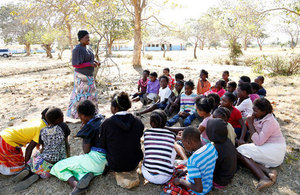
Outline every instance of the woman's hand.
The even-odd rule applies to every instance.
[[[237,142],[238,146],[242,145],[246,143],[243,139],[241,139],[237,140]]]
[[[186,175],[186,171],[181,169],[177,169],[175,173],[175,177],[179,177],[178,178],[183,176]]]
[[[100,66],[100,63],[99,63],[95,61],[93,62],[95,63],[91,63],[92,67],[96,67]]]

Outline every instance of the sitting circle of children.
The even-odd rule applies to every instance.
[[[86,191],[90,182],[94,177],[111,171],[118,172],[127,172],[136,170],[140,163],[142,174],[145,179],[151,183],[164,185],[162,194],[206,194],[214,188],[223,189],[231,182],[237,170],[238,162],[250,170],[259,180],[256,188],[260,190],[273,185],[277,178],[277,171],[269,168],[279,166],[283,162],[286,150],[285,140],[275,116],[270,102],[265,98],[267,91],[263,88],[264,76],[258,76],[252,84],[248,76],[241,76],[238,84],[230,79],[228,71],[224,71],[221,78],[213,87],[208,80],[208,74],[207,70],[201,70],[197,86],[190,80],[184,82],[184,74],[178,73],[172,78],[169,68],[164,68],[162,76],[158,77],[158,73],[144,70],[143,76],[138,82],[138,91],[131,96],[124,92],[114,95],[111,101],[111,117],[107,118],[97,112],[97,106],[91,100],[85,100],[78,103],[76,112],[82,123],[81,129],[77,133],[76,137],[82,138],[82,149],[84,154],[77,156],[70,156],[68,138],[70,131],[67,124],[63,122],[63,113],[59,108],[49,107],[43,111],[41,119],[34,119],[20,126],[6,128],[0,132],[0,173],[4,175],[15,175],[12,180],[16,183],[15,190],[20,191],[26,189],[40,178],[46,179],[52,175],[63,181],[67,181],[72,188],[71,194],[80,194]],[[145,108],[141,111],[132,114],[127,111],[131,108],[131,102],[139,102],[140,100]],[[145,114],[150,112],[150,128],[144,130],[144,125],[140,118]],[[192,126],[193,120],[199,120],[199,127]],[[32,155],[34,147],[38,147],[38,152]],[[24,157],[21,147],[26,147]],[[178,122],[179,127],[171,127]]]

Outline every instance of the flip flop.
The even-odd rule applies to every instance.
[[[33,174],[33,175],[27,178],[26,180],[22,181],[15,186],[15,191],[17,192],[27,189],[29,187],[39,179],[39,176],[37,174]]]
[[[83,194],[87,192],[87,188],[83,189],[80,189],[78,188],[76,186],[70,194],[71,195],[79,195]]]
[[[86,189],[91,181],[94,177],[94,174],[90,172],[86,174],[78,181],[78,182],[76,186],[76,188],[81,189]]]
[[[13,180],[11,181],[16,182],[20,182],[21,181],[28,176],[30,172],[29,169],[24,168],[26,169],[23,170],[11,179]]]

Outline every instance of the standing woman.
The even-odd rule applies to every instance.
[[[70,103],[68,108],[67,115],[69,117],[76,119],[78,118],[77,107],[78,103],[87,99],[93,102],[96,106],[96,110],[98,110],[97,101],[97,93],[96,89],[95,80],[93,76],[94,68],[101,65],[94,60],[94,55],[92,49],[86,47],[90,44],[89,33],[83,29],[78,32],[78,39],[80,43],[76,46],[72,52],[72,65],[75,69],[74,74],[74,88],[70,99]]]

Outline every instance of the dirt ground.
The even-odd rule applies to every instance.
[[[37,54],[30,57],[16,56],[8,59],[0,58],[0,131],[8,126],[17,125],[34,117],[40,117],[40,113],[46,106],[57,106],[66,112],[73,85],[73,70],[67,66],[70,54],[66,52],[63,60],[47,59],[43,54]],[[284,163],[276,169],[279,174],[277,183],[271,187],[262,191],[261,194],[300,194],[300,97],[300,80],[299,75],[287,77],[282,76],[272,77],[265,75],[265,87],[267,91],[267,98],[273,103],[275,112],[287,142],[287,151]],[[191,79],[196,83],[201,69],[206,69],[209,73],[209,80],[214,84],[221,76],[223,70],[230,70],[230,79],[238,81],[239,76],[248,75],[252,80],[258,75],[251,72],[251,67],[213,64],[213,59],[227,55],[227,50],[206,50],[198,54],[198,60],[192,60],[192,51],[166,52],[173,61],[167,61],[162,58],[162,52],[146,53],[153,56],[152,60],[143,59],[143,68],[152,71],[156,71],[161,74],[163,68],[170,67],[172,75],[180,72],[184,74],[186,80]],[[99,111],[107,117],[111,117],[110,108],[110,99],[115,92],[125,91],[133,94],[137,88],[136,84],[143,69],[134,69],[131,65],[131,53],[125,52],[118,52],[113,59],[117,64],[120,70],[120,78],[116,68],[108,58],[108,67],[98,73]],[[98,176],[92,181],[87,194],[159,194],[162,190],[162,185],[144,184],[144,179],[140,174],[140,186],[130,190],[123,189],[117,185],[113,173],[103,176]],[[12,177],[0,175],[0,194],[69,194],[72,190],[67,184],[54,177],[46,180],[40,180],[29,188],[19,193],[13,192],[14,185],[11,180]],[[241,167],[236,174],[231,184],[224,190],[214,190],[209,194],[260,194],[255,188],[257,181],[250,171]],[[82,155],[81,140],[74,137],[79,130],[80,124],[68,123],[72,132],[70,137],[71,155]],[[130,111],[133,112],[142,108],[142,103],[134,103]],[[150,127],[149,122],[149,113],[142,118],[146,128]],[[249,50],[244,55],[256,55],[257,50]],[[266,52],[267,55],[276,51],[270,50]],[[194,121],[192,125],[197,126],[199,121]]]

